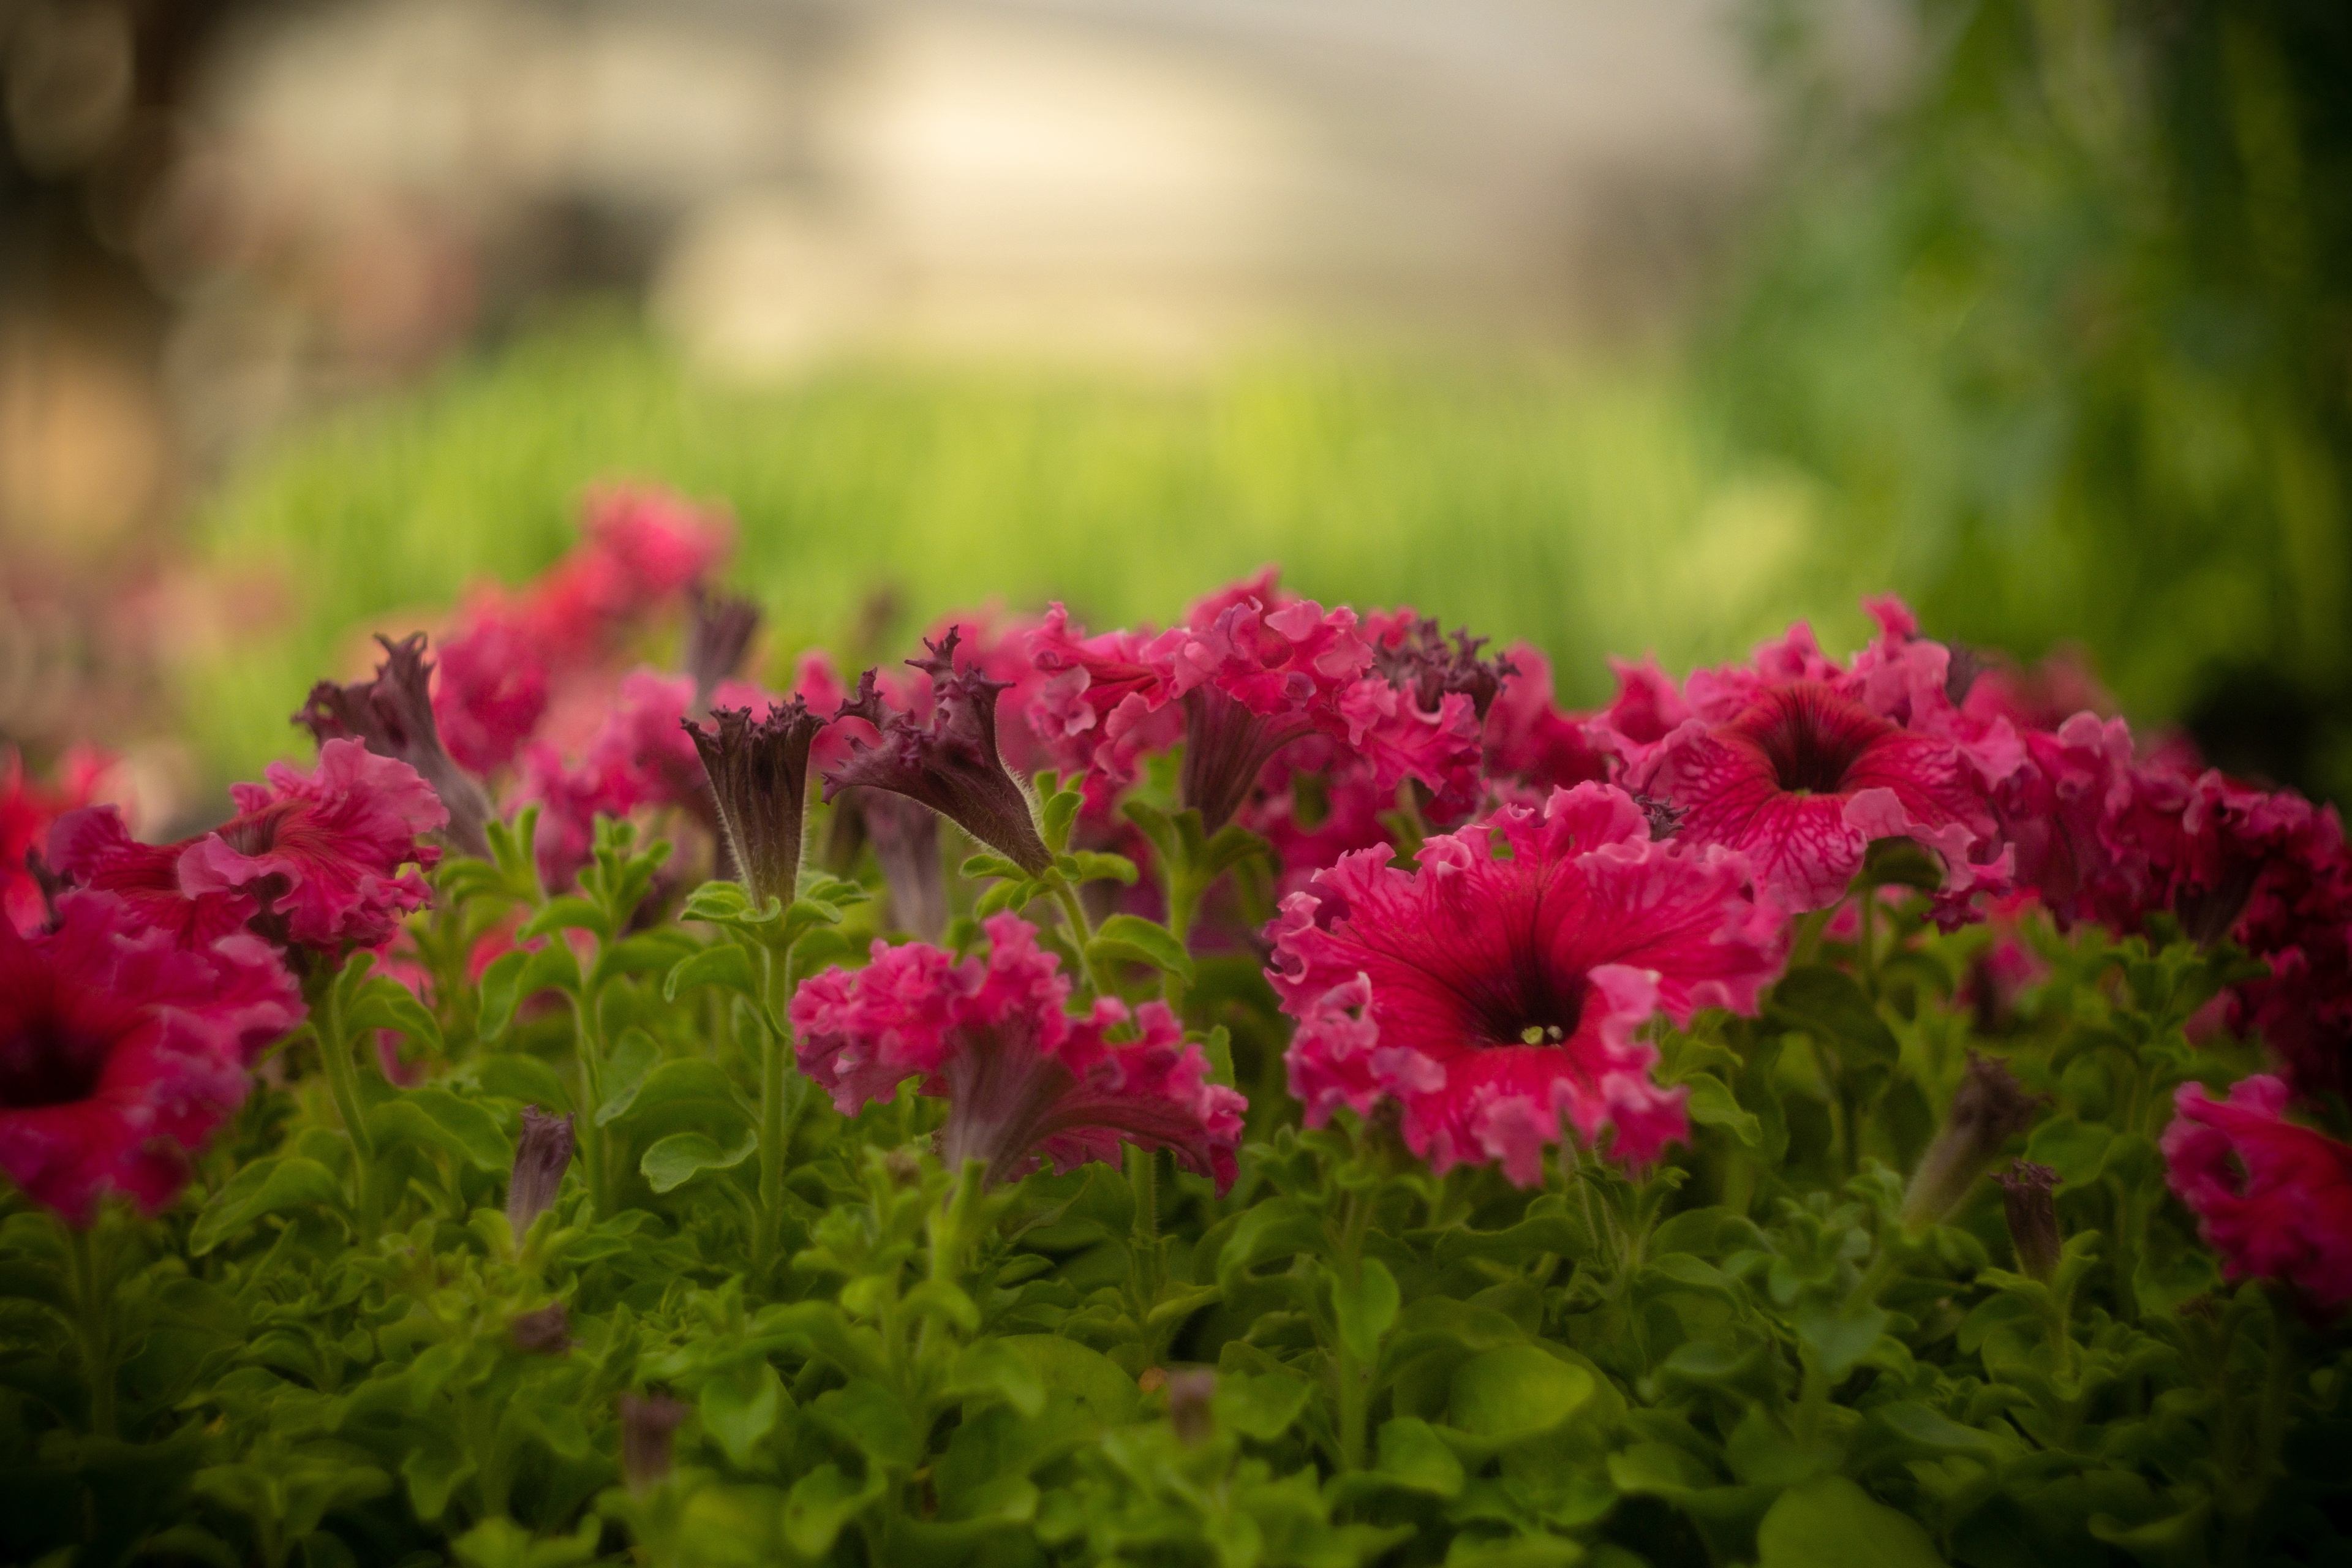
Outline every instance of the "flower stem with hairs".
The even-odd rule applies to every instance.
[[[111,1258],[96,1233],[107,1224],[103,1209],[89,1226],[78,1226],[59,1216],[58,1222],[71,1271],[74,1329],[81,1348],[83,1373],[89,1389],[89,1422],[92,1435],[110,1440],[118,1436],[115,1344],[111,1319]]]
[[[354,1194],[364,1234],[372,1237],[377,1230],[373,1141],[359,1100],[357,1068],[353,1058],[354,1045],[342,1023],[341,970],[314,969],[306,999],[311,1010],[318,1046],[336,1107],[352,1145],[354,1159]]]

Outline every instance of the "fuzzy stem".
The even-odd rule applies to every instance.
[[[778,957],[772,949],[761,949],[760,955],[763,993],[761,1094],[760,1173],[760,1220],[753,1250],[755,1277],[765,1277],[779,1237],[789,1131],[785,1059],[790,1040],[774,996]]]
[[[1110,981],[1088,952],[1093,930],[1076,889],[1056,874],[1051,879],[1054,894],[1069,925],[1072,939],[1084,964],[1086,977],[1091,993],[1097,995],[1116,994]]]
[[[1333,1345],[1338,1382],[1340,1463],[1343,1471],[1351,1472],[1364,1468],[1368,1442],[1370,1367],[1358,1364],[1342,1334],[1333,1333]],[[1351,1288],[1360,1278],[1363,1244],[1370,1226],[1372,1204],[1363,1194],[1351,1193],[1346,1201],[1339,1249],[1339,1266],[1345,1269]]]
[[[92,1231],[104,1218],[102,1213],[88,1230],[58,1218],[71,1270],[77,1338],[80,1342],[84,1373],[89,1386],[89,1422],[93,1436],[110,1440],[118,1435],[114,1344],[110,1324],[110,1282],[105,1277]]]
[[[379,1228],[373,1139],[359,1100],[357,1068],[352,1057],[353,1042],[347,1037],[341,1016],[338,971],[322,973],[311,1000],[314,1030],[333,1099],[354,1151],[355,1192],[363,1234],[373,1237]]]

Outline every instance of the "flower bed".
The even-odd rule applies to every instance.
[[[15,1559],[558,1568],[569,1563],[1864,1564],[2336,1561],[2351,1551],[2352,1306],[2351,866],[2334,812],[2204,772],[2179,740],[2135,736],[2074,671],[2022,670],[1927,639],[1891,600],[1868,647],[1834,659],[1800,626],[1743,664],[1675,679],[1628,665],[1606,710],[1560,711],[1543,662],[1395,611],[1325,608],[1262,577],[1211,596],[1170,629],[1087,633],[1066,614],[965,618],[856,682],[814,653],[775,691],[741,679],[757,617],[705,592],[727,530],[673,497],[614,490],[594,502],[580,548],[525,590],[475,593],[438,647],[390,639],[375,679],[310,693],[315,767],[274,766],[222,827],[169,846],[134,840],[82,757],[59,783],[7,775],[0,933],[0,1509]]]

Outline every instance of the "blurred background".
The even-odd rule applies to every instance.
[[[0,736],[41,768],[82,736],[121,750],[150,828],[205,810],[224,782],[298,748],[287,718],[314,678],[365,672],[368,632],[431,625],[470,579],[527,577],[572,541],[583,489],[606,477],[656,480],[733,510],[741,536],[730,580],[768,609],[778,656],[810,643],[887,658],[950,606],[1066,598],[1091,624],[1171,616],[1201,590],[1272,560],[1308,595],[1420,608],[1549,650],[1568,700],[1603,697],[1609,654],[1713,661],[1805,615],[1835,649],[1861,638],[1860,593],[1906,593],[1933,634],[2032,658],[2073,644],[2137,720],[2186,724],[2223,766],[2342,799],[2352,787],[2352,9],[2338,0],[0,0]]]

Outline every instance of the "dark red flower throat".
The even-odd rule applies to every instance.
[[[1748,742],[1766,761],[1780,789],[1791,794],[1835,795],[1853,787],[1850,775],[1878,741],[1895,730],[1889,721],[1818,683],[1804,680],[1776,689],[1757,700],[1728,727],[1731,733]]]

